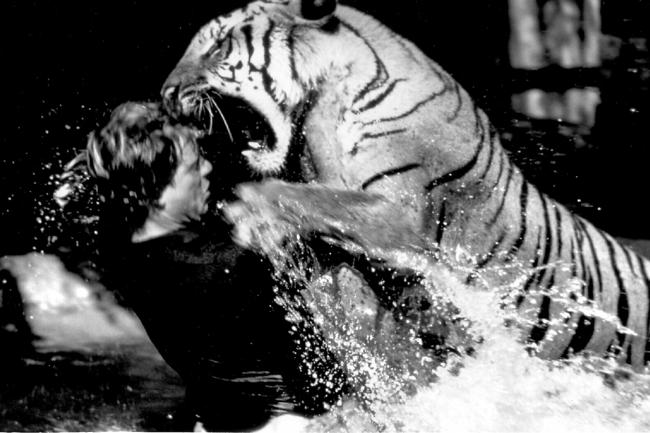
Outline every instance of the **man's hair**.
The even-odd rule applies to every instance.
[[[176,123],[163,112],[159,104],[149,103],[127,102],[117,107],[113,112],[107,125],[99,131],[89,134],[87,146],[87,161],[89,174],[96,179],[99,192],[105,208],[105,216],[114,224],[120,224],[122,229],[127,228],[129,236],[142,227],[148,216],[150,211],[159,207],[158,202],[164,189],[171,184],[179,163],[183,141],[195,145],[198,134],[192,127]]]

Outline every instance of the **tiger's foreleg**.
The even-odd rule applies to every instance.
[[[364,252],[379,259],[388,260],[387,251],[407,248],[424,251],[428,244],[408,220],[409,215],[402,209],[379,195],[363,192],[333,189],[317,184],[295,184],[272,180],[260,183],[251,183],[240,185],[237,191],[240,201],[227,205],[224,210],[226,216],[234,225],[234,237],[239,244],[247,248],[264,250],[270,243],[277,243],[286,236],[296,235],[308,238],[318,236],[356,252]],[[268,235],[272,239],[262,240],[261,235]],[[385,215],[393,215],[389,220]]]

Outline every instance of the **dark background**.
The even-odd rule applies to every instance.
[[[242,1],[171,2],[166,4],[141,0],[115,0],[101,3],[89,2],[79,3],[44,1],[3,2],[1,14],[4,23],[0,49],[4,78],[1,99],[5,107],[0,136],[0,254],[17,254],[46,247],[49,223],[43,220],[51,206],[51,176],[84,144],[87,133],[105,123],[113,107],[125,101],[157,98],[160,87],[198,28],[212,17],[242,5]],[[503,131],[512,128],[512,114],[509,110],[512,75],[507,62],[508,17],[507,1],[437,2],[410,0],[383,3],[357,0],[347,2],[375,16],[395,30],[415,42],[459,80]],[[634,99],[642,100],[635,84],[620,73],[609,76],[626,91],[613,91],[605,112],[611,120],[602,120],[595,148],[608,150],[579,154],[556,152],[565,165],[550,171],[543,169],[554,154],[542,154],[533,149],[527,160],[540,156],[536,173],[546,173],[548,179],[539,178],[570,201],[584,193],[592,204],[581,209],[616,234],[631,237],[650,237],[642,205],[647,194],[647,158],[645,125],[649,115],[643,106],[632,119],[620,120]],[[643,14],[648,10],[641,0],[610,1],[603,8],[604,31],[627,37],[642,34],[648,26]],[[559,170],[565,175],[575,169],[577,183],[548,181]],[[622,154],[616,146],[602,144],[614,140],[627,150]]]

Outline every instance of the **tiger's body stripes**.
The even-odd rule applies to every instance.
[[[488,269],[521,262],[529,276],[522,281],[517,305],[532,315],[528,331],[531,339],[540,342],[540,355],[555,358],[582,349],[604,352],[619,344],[622,357],[638,368],[648,361],[649,293],[650,263],[547,196],[525,180],[520,170],[511,162],[489,120],[457,82],[411,43],[365,14],[331,1],[261,0],[209,22],[197,34],[163,88],[165,101],[186,113],[194,113],[209,91],[243,101],[255,110],[273,132],[244,150],[251,167],[260,173],[282,177],[291,155],[291,146],[295,137],[303,138],[304,150],[292,149],[307,155],[313,170],[303,169],[303,181],[315,181],[334,189],[379,194],[407,211],[412,228],[449,251],[461,245],[477,257],[473,269],[459,272],[459,280],[478,284],[478,274],[491,285],[501,284],[504,277]],[[569,284],[574,278],[583,281],[580,294],[596,302],[599,308],[618,317],[621,324],[637,334],[621,333],[616,325],[599,317],[588,317],[577,311],[568,311],[539,292]],[[558,326],[570,324],[571,331],[557,334]],[[383,216],[389,221],[392,216],[388,210]]]

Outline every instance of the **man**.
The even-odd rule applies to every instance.
[[[305,385],[311,379],[301,372],[300,343],[294,337],[297,331],[285,319],[286,312],[277,304],[271,268],[264,259],[235,245],[231,239],[231,229],[208,199],[230,199],[234,186],[247,171],[244,165],[237,167],[232,154],[224,158],[224,166],[212,173],[212,164],[202,156],[198,144],[199,134],[190,126],[181,124],[167,117],[156,103],[126,103],[116,109],[106,127],[89,137],[86,162],[91,177],[95,179],[102,204],[100,237],[101,253],[106,269],[104,281],[109,287],[116,288],[141,319],[150,337],[166,361],[181,375],[187,387],[189,414],[198,416],[206,426],[222,430],[249,429],[262,424],[274,413],[295,409],[315,410],[338,399],[344,379],[327,351],[309,361],[311,369],[330,371],[336,387]],[[311,330],[300,328],[301,338]]]

